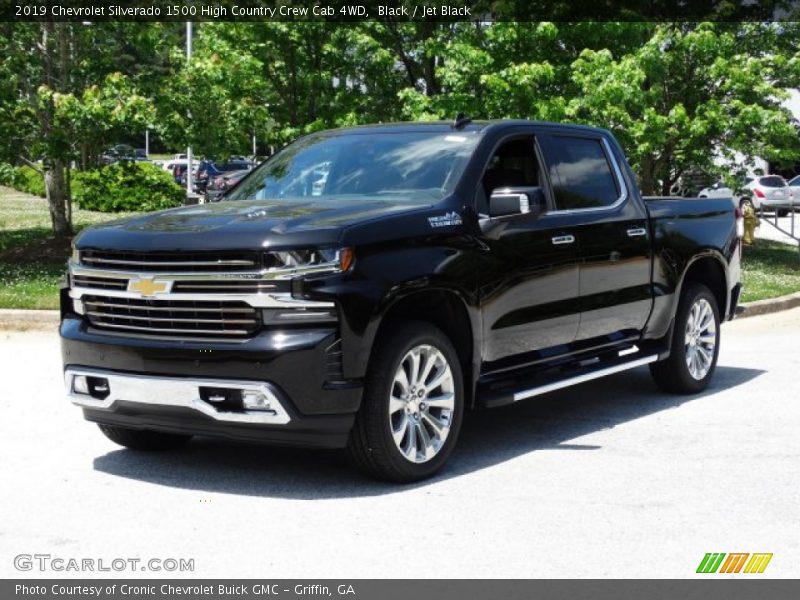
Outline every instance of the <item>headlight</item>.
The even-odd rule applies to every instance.
[[[335,272],[347,271],[352,267],[354,260],[354,254],[352,248],[314,248],[271,252],[268,258],[269,267],[277,269],[292,269],[324,272],[328,270]]]

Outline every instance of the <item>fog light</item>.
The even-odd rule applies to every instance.
[[[254,410],[275,412],[271,404],[271,398],[267,397],[263,392],[256,390],[242,390],[242,405],[245,410]]]
[[[88,382],[86,376],[79,375],[73,378],[73,391],[76,393],[88,395],[89,391]]]

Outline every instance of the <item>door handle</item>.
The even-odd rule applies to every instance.
[[[627,233],[628,237],[637,237],[644,236],[648,233],[647,232],[645,228],[632,228],[627,230]]]
[[[564,235],[560,236],[556,236],[551,239],[553,245],[560,245],[571,244],[575,242],[575,237],[572,235]]]

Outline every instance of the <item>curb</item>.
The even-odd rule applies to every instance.
[[[791,309],[800,306],[800,292],[794,293],[774,298],[751,302],[742,304],[737,308],[736,315],[737,318],[743,318],[771,313]]]
[[[56,310],[39,310],[17,309],[0,309],[0,330],[7,331],[50,330],[57,331],[60,319],[60,311]]]
[[[7,331],[48,330],[58,330],[61,313],[57,310],[5,309],[0,309],[0,330]],[[783,296],[741,304],[736,308],[736,318],[744,318],[786,310],[800,306],[800,292]]]

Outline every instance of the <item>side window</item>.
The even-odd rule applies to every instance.
[[[602,144],[598,139],[564,136],[551,136],[545,151],[557,209],[562,210],[603,207],[611,205],[618,200],[621,192]]]
[[[501,144],[489,161],[476,194],[478,213],[488,213],[488,199],[494,189],[509,187],[520,187],[541,186],[541,173],[535,150],[533,137],[526,136],[512,139]]]

